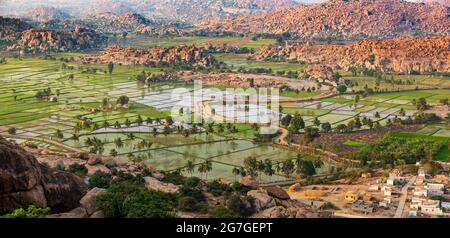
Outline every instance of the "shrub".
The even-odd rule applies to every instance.
[[[197,212],[202,212],[207,211],[207,203],[202,201],[199,201],[192,197],[186,196],[185,197],[181,197],[178,201],[178,209],[182,211]]]
[[[191,188],[197,188],[201,187],[201,179],[196,177],[189,177],[191,178],[187,178],[184,183],[184,186]]]
[[[210,218],[239,218],[239,216],[238,214],[223,206],[220,206],[216,208],[210,213]]]
[[[51,213],[51,212],[50,208],[38,208],[33,205],[30,205],[26,210],[22,208],[14,210],[12,213],[7,214],[0,216],[0,218],[44,218]]]
[[[13,135],[15,135],[17,131],[17,129],[13,127],[8,129],[8,134]]]
[[[70,165],[67,171],[76,175],[80,177],[82,177],[86,175],[88,171],[86,167],[84,165],[78,164],[73,164],[71,165]]]
[[[119,183],[113,184],[107,189],[106,193],[100,195],[95,198],[95,202],[99,208],[104,211],[106,217],[111,218],[166,218],[175,217],[177,201],[176,196],[172,194],[159,191],[150,190],[146,188],[144,183],[140,183],[135,181],[124,181]]]
[[[180,188],[179,193],[181,197],[185,197],[186,196],[191,197],[197,200],[198,201],[205,201],[206,199],[201,190],[197,188],[191,188],[184,186]]]
[[[238,214],[242,217],[247,217],[251,215],[255,212],[254,205],[254,200],[252,197],[248,196],[232,195],[227,201],[227,207],[232,211]]]
[[[220,182],[216,180],[214,180],[214,181],[207,184],[207,191],[211,193],[215,196],[221,196],[227,194],[231,192],[231,188],[227,185]]]
[[[89,185],[93,187],[104,188],[108,188],[110,185],[112,181],[112,175],[110,174],[99,171],[96,171],[89,179]]]
[[[185,183],[185,179],[187,179],[183,176],[182,175],[180,171],[172,171],[174,172],[169,172],[164,174],[164,178],[163,181],[168,183],[172,183],[177,185],[181,185]]]

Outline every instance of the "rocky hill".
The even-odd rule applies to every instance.
[[[398,0],[355,0],[351,1],[339,0],[333,0],[322,4],[302,5],[274,12],[252,17],[239,17],[232,19],[210,22],[205,22],[198,25],[201,29],[213,31],[226,31],[259,34],[281,34],[287,32],[306,38],[325,39],[333,38],[344,39],[359,39],[371,37],[388,37],[406,35],[450,34],[450,9],[440,4],[425,4],[409,2]]]
[[[26,17],[29,10],[44,5],[49,5],[59,9],[63,9],[72,15],[78,17],[90,15],[94,15],[107,12],[120,15],[130,12],[135,12],[143,15],[152,20],[159,20],[178,21],[190,23],[217,18],[222,18],[264,13],[296,4],[295,0],[144,0],[80,0],[76,1],[70,0],[36,0],[32,1],[26,0],[4,0],[5,9],[9,9],[3,13],[0,7],[0,15],[8,15],[12,14],[20,16]]]
[[[91,30],[81,28],[77,28],[71,31],[46,30],[42,29],[30,29],[23,32],[21,38],[18,43],[10,47],[9,50],[23,50],[26,52],[61,52],[73,50],[80,50],[93,49],[101,46],[103,42],[104,38]]]
[[[19,208],[26,207],[31,204],[41,207],[49,207],[55,212],[65,212],[78,206],[79,201],[87,191],[87,185],[78,177],[69,173],[53,170],[41,165],[35,157],[30,154],[17,144],[10,143],[0,136],[0,213],[7,213]]]
[[[417,38],[409,37],[379,40],[364,40],[356,43],[344,45],[337,45],[329,44],[319,45],[306,44],[282,47],[270,46],[263,47],[254,57],[259,60],[282,60],[295,59],[312,63],[319,63],[337,69],[342,68],[347,70],[351,67],[356,66],[363,66],[384,71],[391,71],[401,73],[424,72],[430,72],[435,71],[446,72],[450,72],[450,36],[444,36],[440,37],[427,37]]]
[[[32,9],[28,12],[26,14],[27,18],[31,19],[33,21],[40,22],[44,22],[56,20],[66,20],[71,18],[71,16],[67,13],[59,9],[52,7],[38,7]]]
[[[93,16],[84,21],[93,28],[100,32],[109,33],[117,33],[130,32],[142,34],[160,35],[171,34],[179,34],[180,32],[177,26],[173,24],[164,24],[160,22],[151,21],[140,14],[129,12],[121,15],[117,15],[112,13],[104,13]]]
[[[146,65],[163,63],[164,64],[182,64],[196,66],[201,66],[210,67],[219,64],[210,53],[203,48],[198,48],[194,46],[161,47],[147,48],[149,49],[133,48],[129,47],[125,48],[118,45],[113,45],[107,49],[103,54],[85,57],[80,60],[86,63],[107,63],[111,62],[124,65]]]
[[[17,38],[21,35],[21,32],[32,27],[23,21],[19,19],[9,18],[4,18],[0,16],[0,40],[9,41],[15,40]]]

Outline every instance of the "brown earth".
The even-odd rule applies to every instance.
[[[389,128],[384,127],[379,130],[364,130],[356,131],[349,133],[344,133],[340,134],[336,133],[320,133],[320,137],[314,140],[311,145],[315,147],[319,147],[340,154],[344,154],[352,152],[359,150],[360,149],[357,147],[350,146],[342,144],[348,141],[355,141],[368,143],[376,141],[382,139],[387,133],[392,132],[412,132],[416,131],[424,125],[407,125],[395,124],[393,127]],[[297,143],[301,144],[304,143],[303,134],[297,134],[293,136],[293,143]]]

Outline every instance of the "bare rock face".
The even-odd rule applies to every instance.
[[[85,209],[81,207],[78,207],[66,213],[54,214],[47,216],[47,218],[65,218],[69,219],[80,218],[87,218],[88,216],[88,215]]]
[[[30,155],[19,146],[8,142],[2,138],[0,138],[0,194],[7,194],[16,191],[25,191],[33,188],[39,184],[42,176],[39,163],[34,157]]]
[[[169,183],[166,183],[162,182],[155,178],[151,177],[144,177],[145,182],[148,189],[151,189],[164,192],[171,193],[176,193],[180,188],[180,186]]]
[[[97,207],[95,204],[95,197],[106,192],[106,190],[104,189],[98,188],[94,188],[90,190],[80,201],[81,206],[84,208],[89,216],[93,215],[96,211],[98,211]]]
[[[19,208],[27,207],[29,205],[35,205],[39,207],[49,207],[55,212],[65,212],[78,206],[80,198],[87,192],[87,185],[78,177],[69,173],[49,169],[39,164],[36,159],[18,145],[9,142],[0,137],[0,213],[7,213]]]
[[[270,196],[283,200],[287,200],[291,198],[290,197],[288,193],[283,189],[279,186],[272,186],[270,187],[265,188],[265,189]]]
[[[417,38],[407,37],[390,39],[374,40],[364,40],[356,43],[343,45],[336,45],[328,44],[324,45],[318,44],[314,45],[308,44],[280,47],[262,47],[261,51],[254,57],[259,60],[278,59],[286,60],[289,59],[296,59],[310,63],[319,62],[323,65],[335,69],[343,69],[348,70],[352,67],[365,67],[371,69],[377,69],[386,72],[408,73],[417,72],[448,72],[450,68],[450,36],[443,36],[439,37],[423,37]],[[308,68],[311,73],[318,72],[317,68]],[[332,73],[325,70],[329,73],[323,73],[326,75]]]
[[[124,65],[145,65],[162,63],[175,64],[187,64],[195,66],[200,66],[209,67],[217,65],[219,62],[215,60],[213,56],[208,51],[203,48],[198,48],[194,46],[161,47],[155,47],[146,49],[134,48],[129,47],[125,48],[118,45],[113,45],[107,49],[103,54],[92,56],[84,57],[80,60],[85,63],[107,63],[111,62]]]
[[[369,37],[403,36],[408,35],[447,35],[450,30],[449,17],[449,9],[443,5],[414,3],[400,0],[361,0],[355,1],[334,0],[321,4],[302,5],[252,17],[239,17],[225,20],[207,21],[197,25],[205,30],[261,34],[282,34],[286,32],[298,35],[308,39],[361,39]]]
[[[47,206],[51,208],[53,212],[61,212],[66,211],[78,205],[80,200],[87,191],[87,186],[82,179],[72,174],[66,172],[56,171],[51,170],[41,165],[42,176],[41,183],[44,189],[44,192],[47,199]]]
[[[331,218],[331,213],[314,209],[299,202],[298,201],[290,200],[291,201],[285,202],[283,206],[274,206],[259,212],[252,216],[255,218]]]
[[[248,192],[247,195],[252,197],[256,200],[254,200],[255,209],[257,212],[260,211],[276,206],[275,200],[270,196],[268,195],[266,191],[262,190],[252,190]]]

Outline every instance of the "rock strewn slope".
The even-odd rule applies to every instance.
[[[23,32],[20,41],[8,49],[13,50],[24,50],[28,52],[41,52],[58,51],[79,50],[83,50],[97,48],[102,45],[104,38],[95,33],[94,31],[77,27],[71,31],[60,31],[54,30],[34,29],[30,29]]]
[[[233,19],[211,22],[207,22],[197,25],[202,29],[216,31],[226,31],[258,34],[262,33],[273,34],[281,34],[285,32],[293,33],[305,38],[317,38],[360,39],[370,37],[379,37],[409,35],[442,34],[450,34],[450,10],[446,6],[435,4],[424,4],[395,0],[360,0],[354,1],[334,0],[321,4],[317,4],[298,6],[267,14],[251,17],[240,17]]]
[[[261,51],[253,57],[259,60],[275,59],[280,60],[295,59],[312,63],[320,63],[335,68],[342,68],[347,70],[351,67],[356,66],[363,66],[370,68],[401,73],[422,72],[430,72],[434,71],[445,72],[450,72],[450,36],[444,36],[440,37],[429,37],[415,38],[409,37],[380,40],[364,40],[353,44],[341,45],[316,45],[306,44],[294,46],[276,47],[262,47]]]
[[[203,48],[198,48],[194,46],[161,47],[147,48],[149,49],[131,48],[132,47],[125,48],[118,45],[113,45],[107,49],[103,54],[94,56],[85,57],[80,60],[84,62],[103,63],[111,62],[124,65],[142,65],[154,63],[181,64],[210,67],[219,64],[210,53]]]
[[[86,20],[87,23],[91,25],[100,32],[111,33],[136,32],[134,33],[147,34],[161,35],[168,34],[179,34],[180,32],[176,25],[170,24],[164,24],[155,22],[150,20],[139,14],[129,12],[121,15],[117,15],[110,13],[105,13],[94,16]]]
[[[20,36],[21,32],[32,27],[23,21],[19,19],[11,18],[4,18],[0,15],[0,40],[5,40],[9,41],[14,40],[18,37]]]

